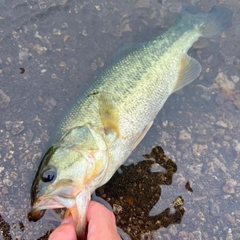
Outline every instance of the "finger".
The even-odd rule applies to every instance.
[[[49,240],[77,240],[77,238],[75,230],[74,223],[72,217],[67,217],[69,218],[64,219],[59,227],[56,228],[52,233],[49,238]]]
[[[121,239],[117,231],[115,219],[115,217],[113,213],[101,204],[97,202],[91,201],[88,208],[87,214],[88,228],[88,232],[87,237],[88,235],[88,240],[96,240],[94,239],[103,240],[109,239],[114,240],[121,240]]]

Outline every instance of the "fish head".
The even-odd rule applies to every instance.
[[[108,165],[108,148],[102,133],[89,125],[78,127],[69,130],[59,141],[52,145],[43,158],[37,173],[31,189],[32,205],[32,209],[28,216],[29,220],[36,221],[41,219],[46,209],[67,208],[68,213],[72,214],[74,219],[77,224],[81,224],[86,216],[86,209],[90,200],[91,193],[94,191],[98,184],[104,176]]]

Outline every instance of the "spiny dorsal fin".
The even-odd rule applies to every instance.
[[[177,91],[191,82],[197,78],[200,74],[202,68],[199,62],[188,55],[184,53],[180,61],[180,67],[177,81],[176,82],[172,92],[173,92]]]
[[[99,111],[100,117],[106,133],[113,132],[113,131],[120,135],[119,126],[119,117],[118,110],[111,95],[109,93],[103,92],[98,94],[99,107]]]

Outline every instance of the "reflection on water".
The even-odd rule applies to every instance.
[[[145,154],[144,156],[147,160],[132,164],[128,166],[121,166],[120,171],[116,172],[109,182],[103,186],[96,190],[96,194],[102,197],[107,201],[108,201],[113,208],[116,218],[117,225],[133,239],[139,239],[143,235],[151,235],[151,231],[174,224],[180,223],[185,210],[183,206],[184,199],[180,196],[173,201],[172,208],[174,209],[167,208],[162,212],[154,216],[149,216],[149,213],[159,200],[161,196],[161,185],[170,185],[172,182],[173,175],[177,170],[177,165],[169,158],[165,155],[163,149],[160,147],[153,147],[151,154]],[[151,171],[152,167],[156,167],[157,164],[164,168],[164,171]]]

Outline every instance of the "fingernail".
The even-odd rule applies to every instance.
[[[62,224],[66,224],[72,221],[72,217],[70,216],[66,218],[62,221],[61,225]]]

